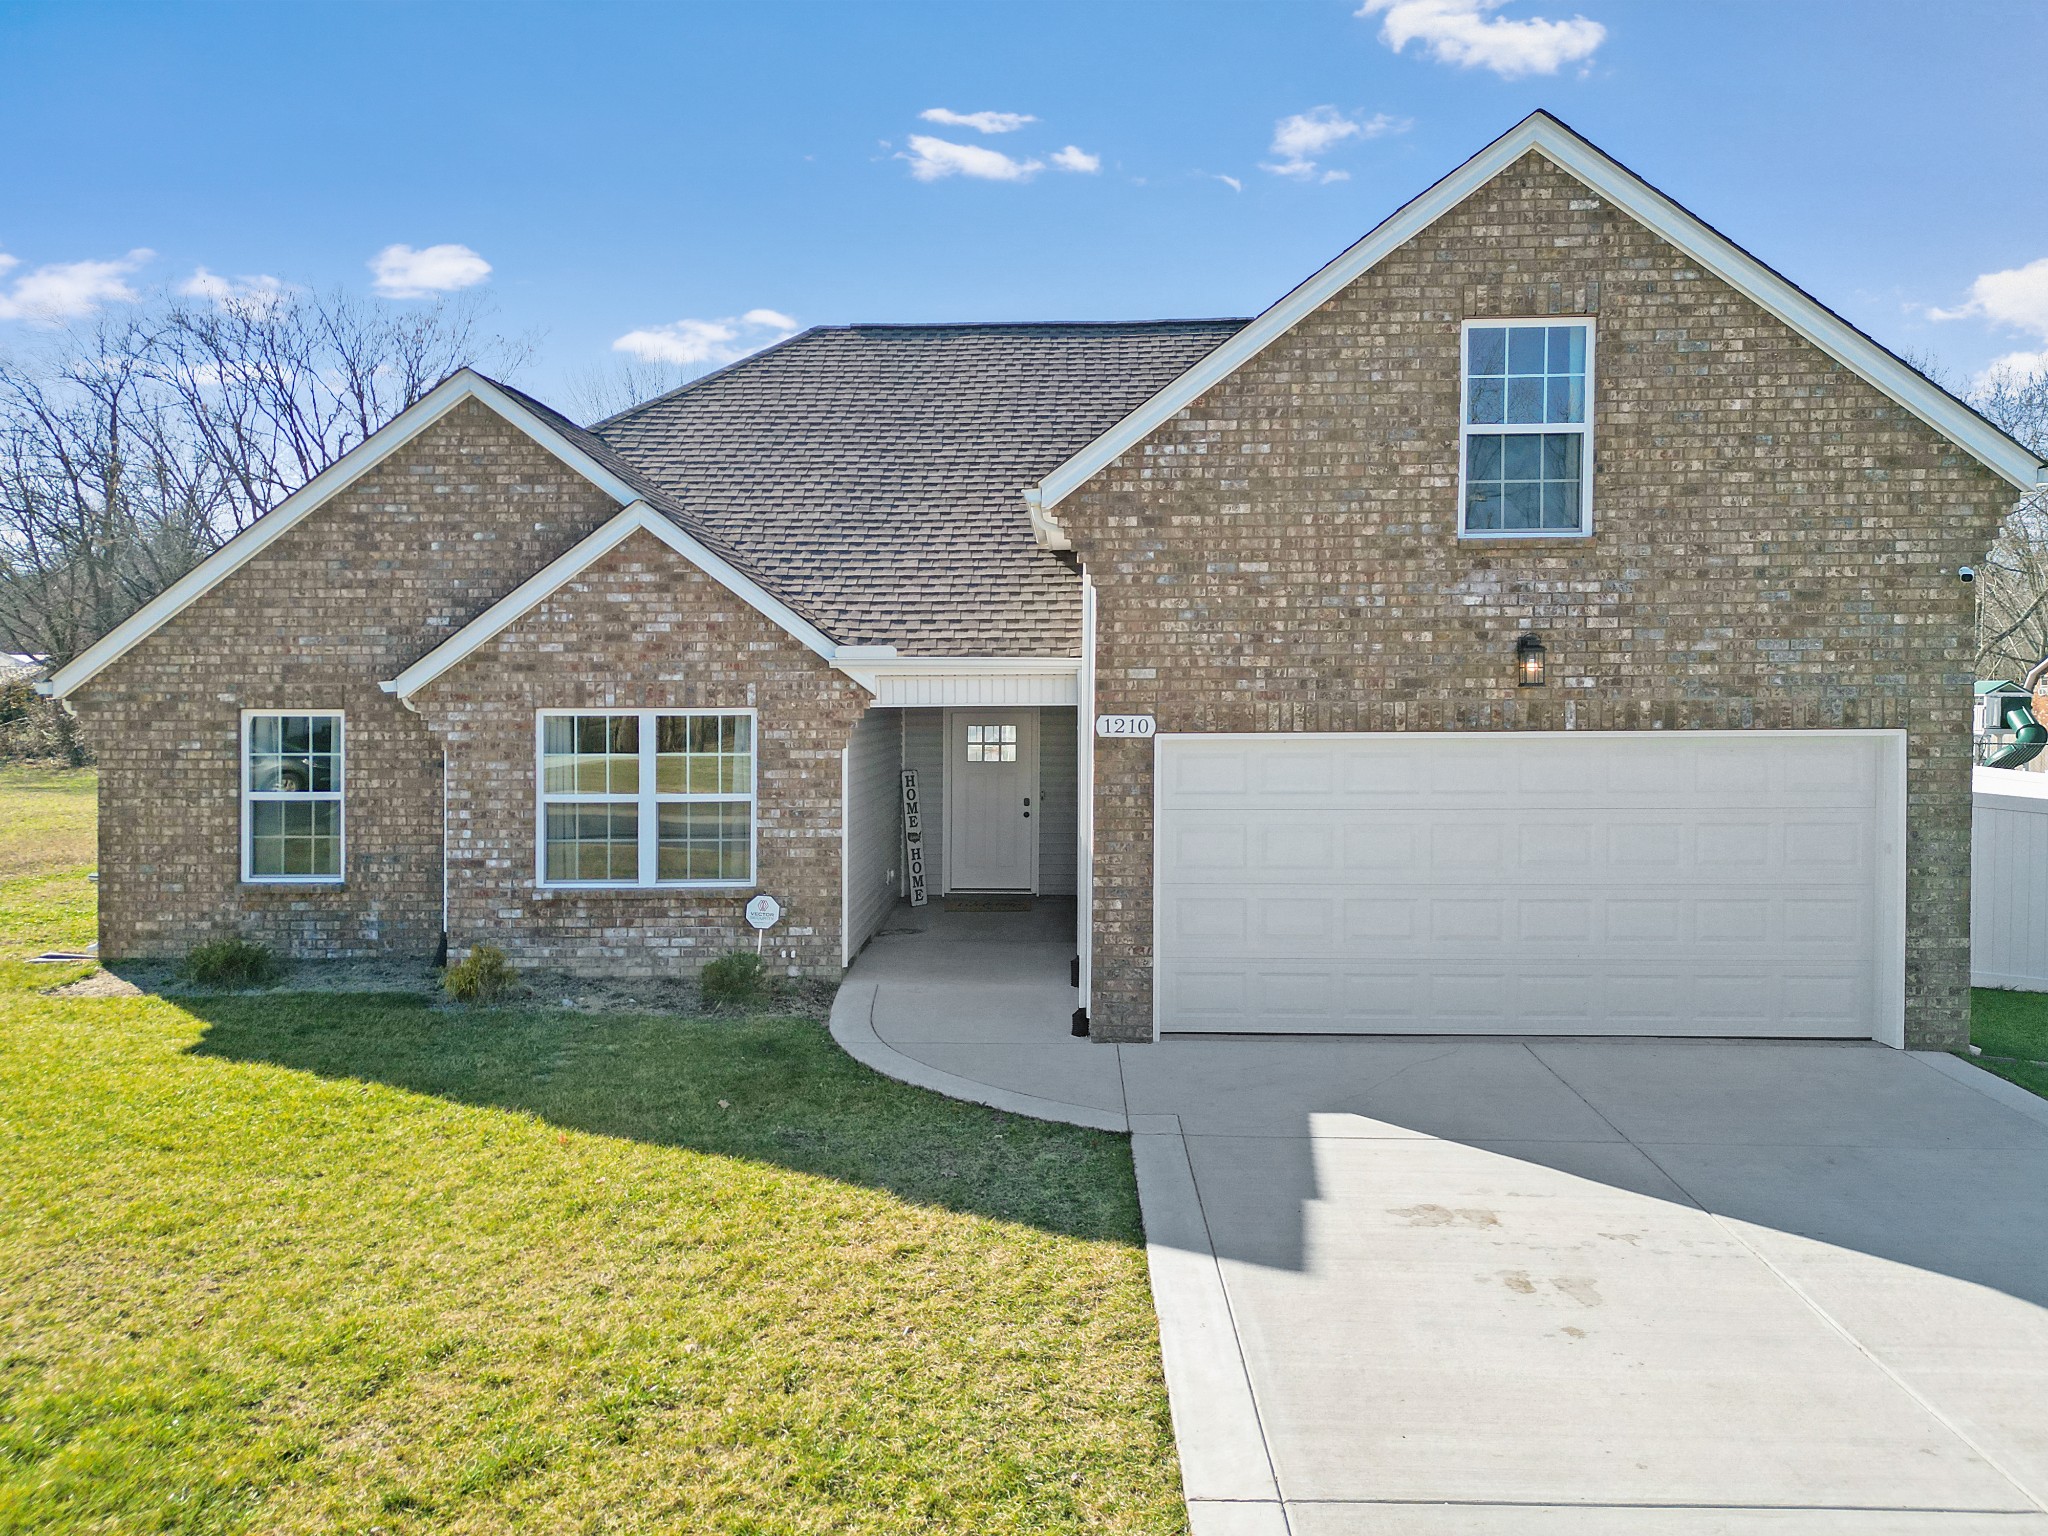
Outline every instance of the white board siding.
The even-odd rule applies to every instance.
[[[2048,775],[1979,767],[1974,773],[1971,899],[1972,985],[2048,992]]]
[[[995,707],[1074,706],[1079,694],[1075,672],[1034,672],[892,673],[884,671],[876,675],[877,705],[910,708],[945,706],[960,707]]]
[[[1040,778],[1038,891],[1045,895],[1074,895],[1076,890],[1078,819],[1077,769],[1077,719],[1075,709],[1044,708],[1039,714]]]
[[[849,961],[886,920],[899,897],[903,861],[901,855],[900,727],[896,714],[870,709],[857,725],[849,741],[846,780],[848,794],[845,885],[847,956]]]
[[[1755,732],[1161,737],[1157,740],[1156,1006],[1161,1030],[1306,1033],[1630,1034],[1903,1039],[1904,759],[1899,732]]]

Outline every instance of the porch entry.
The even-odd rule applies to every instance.
[[[945,886],[950,891],[1036,892],[1038,884],[1039,827],[1043,817],[1039,780],[1038,711],[1030,708],[962,708],[947,711]]]

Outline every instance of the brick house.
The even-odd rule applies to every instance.
[[[430,952],[495,941],[522,963],[641,974],[685,969],[750,938],[742,907],[763,891],[784,907],[769,950],[790,971],[837,975],[903,895],[899,773],[919,771],[934,888],[1076,898],[1082,1001],[1097,1038],[1135,1042],[1161,1031],[1623,1033],[1850,1037],[1937,1047],[1962,1040],[1967,1019],[1972,597],[1957,571],[1982,556],[2005,507],[2044,477],[2039,458],[1552,118],[1539,113],[1490,145],[1252,321],[818,328],[589,429],[472,372],[453,377],[51,678],[101,754],[102,951],[144,957],[236,932],[308,957]]]

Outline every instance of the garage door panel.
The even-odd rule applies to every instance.
[[[1616,811],[1603,818],[1551,810],[1528,810],[1515,815],[1330,808],[1318,812],[1195,808],[1161,814],[1161,880],[1232,885],[1267,879],[1503,879],[1571,883],[1623,881],[1752,884],[1759,880],[1819,880],[1869,884],[1876,874],[1877,846],[1869,815],[1825,817],[1699,809],[1687,813]]]
[[[1856,1037],[1880,1032],[1885,965],[1902,965],[1885,890],[1895,875],[1898,778],[1884,767],[1897,742],[1880,735],[1798,736],[1753,732],[1606,736],[1162,738],[1159,743],[1158,998],[1162,1028],[1302,1031],[1732,1034]]]
[[[1242,887],[1239,895],[1166,889],[1161,895],[1160,941],[1162,956],[1196,959],[1327,956],[1364,950],[1387,957],[1429,957],[1446,944],[1485,943],[1488,957],[1523,965],[1548,958],[1742,953],[1756,960],[1799,960],[1801,950],[1855,948],[1875,920],[1872,899],[1828,887],[1755,892],[1702,886],[1685,896],[1668,895],[1669,885],[1503,887],[1491,882],[1387,882],[1368,895],[1309,893],[1289,885]]]

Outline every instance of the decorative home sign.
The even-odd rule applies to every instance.
[[[916,769],[904,769],[901,774],[902,786],[907,879],[910,904],[914,907],[921,907],[927,903],[926,881],[922,843],[921,820]]]
[[[1096,718],[1096,736],[1106,738],[1152,738],[1155,734],[1156,728],[1154,716],[1147,714],[1103,714]]]

